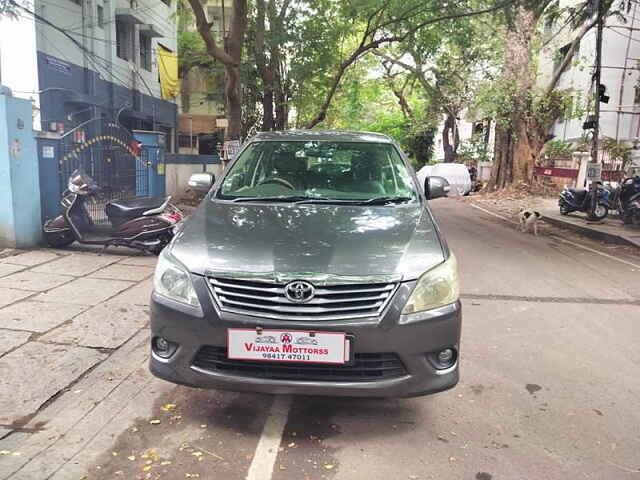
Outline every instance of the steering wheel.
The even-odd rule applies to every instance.
[[[295,187],[288,181],[279,177],[271,177],[273,178],[268,178],[258,183],[258,185],[269,184],[269,183],[278,184],[282,185],[292,190],[295,190]]]

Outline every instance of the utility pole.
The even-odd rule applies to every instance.
[[[600,109],[601,93],[600,89],[601,81],[603,31],[604,23],[603,0],[594,0],[596,4],[597,18],[595,70],[593,75],[594,89],[594,113],[595,121],[593,131],[591,158],[592,165],[598,164],[599,137],[600,123]],[[596,218],[595,213],[598,203],[598,181],[592,180],[590,187],[591,195],[591,219]]]

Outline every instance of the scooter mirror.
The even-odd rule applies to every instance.
[[[207,192],[211,188],[214,183],[215,179],[214,175],[210,173],[197,173],[191,175],[188,182],[188,186],[192,189],[199,192]]]

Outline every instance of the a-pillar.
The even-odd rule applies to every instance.
[[[38,157],[32,117],[33,113],[31,101],[12,97],[9,89],[0,85],[0,247],[23,248],[35,247],[41,242],[42,234]]]

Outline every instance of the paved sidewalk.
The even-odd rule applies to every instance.
[[[616,214],[611,214],[604,220],[600,222],[592,222],[587,220],[586,215],[580,212],[574,212],[568,215],[560,215],[557,198],[546,198],[534,196],[519,197],[513,193],[510,197],[507,193],[506,197],[489,197],[481,195],[473,195],[460,200],[466,203],[470,203],[506,217],[513,221],[518,222],[517,213],[523,209],[534,209],[541,213],[544,221],[549,224],[563,229],[572,231],[595,240],[611,244],[624,245],[640,249],[640,229],[629,225],[625,226]]]
[[[111,357],[114,353],[147,326],[149,296],[156,257],[119,255],[117,250],[96,253],[90,252],[43,249],[25,252],[14,251],[0,259],[0,393],[0,440],[13,432],[27,432],[42,428],[29,422],[52,399],[73,388],[74,384]],[[146,332],[139,342],[146,343]]]
[[[610,216],[600,222],[594,222],[587,220],[586,214],[578,212],[574,212],[568,215],[561,215],[557,206],[546,206],[540,210],[544,220],[554,225],[572,230],[592,238],[609,243],[616,243],[640,248],[640,229],[629,225],[623,225],[622,221],[616,216]]]

